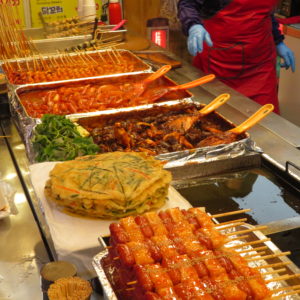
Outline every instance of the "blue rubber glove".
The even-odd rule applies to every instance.
[[[286,70],[287,69],[291,66],[292,72],[295,72],[295,58],[294,54],[289,47],[287,47],[284,43],[283,41],[276,46],[277,52],[278,55],[282,58],[284,62],[280,64],[282,68],[283,66]]]
[[[188,50],[191,55],[196,56],[198,52],[202,53],[203,49],[203,45],[204,41],[209,47],[213,46],[213,43],[210,37],[210,35],[201,24],[195,24],[189,29],[188,42]]]

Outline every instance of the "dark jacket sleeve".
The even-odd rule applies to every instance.
[[[284,35],[282,35],[279,29],[279,24],[275,17],[274,16],[274,15],[271,16],[272,20],[272,31],[275,44],[277,45],[283,41],[284,39]]]
[[[210,18],[216,14],[217,12],[221,10],[233,0],[179,0],[178,5],[178,17],[181,21],[184,34],[188,35],[189,28],[195,24],[202,24],[202,20]]]
[[[202,19],[200,15],[200,11],[202,7],[205,0],[180,0],[178,3],[178,17],[181,22],[183,31],[185,35],[188,35],[189,28],[193,25],[196,24],[202,24]]]

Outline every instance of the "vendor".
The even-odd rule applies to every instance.
[[[178,0],[178,15],[183,26],[184,33],[188,36],[188,50],[194,57],[193,64],[204,72],[215,74],[219,79],[232,88],[261,104],[272,103],[275,107],[275,112],[279,113],[279,107],[277,91],[276,64],[276,52],[284,60],[281,66],[295,70],[295,60],[293,52],[283,43],[284,37],[279,30],[279,26],[272,13],[276,4],[277,0],[266,0],[262,1],[244,0]]]

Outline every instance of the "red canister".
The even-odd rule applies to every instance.
[[[108,9],[109,11],[109,24],[114,25],[120,23],[122,19],[122,9],[119,0],[110,0],[109,3]]]

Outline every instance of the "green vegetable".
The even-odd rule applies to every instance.
[[[92,137],[82,137],[72,122],[63,116],[57,115],[45,114],[42,118],[42,123],[36,126],[33,139],[32,138],[33,147],[37,154],[35,159],[39,162],[48,161],[60,161],[71,160],[78,156],[89,155],[98,153],[99,149],[97,145],[93,143]]]

